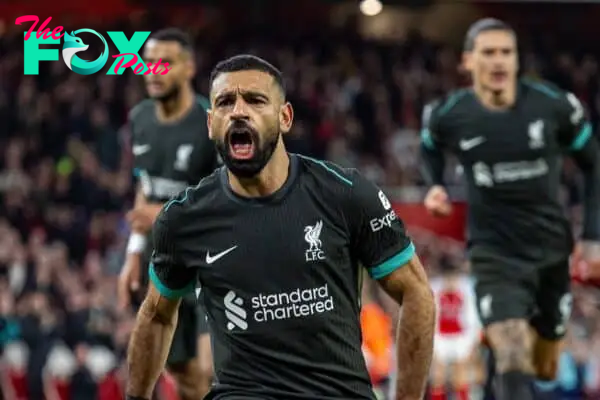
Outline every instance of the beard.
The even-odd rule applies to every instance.
[[[162,102],[167,102],[178,97],[181,89],[179,85],[177,84],[173,84],[172,86],[166,89],[163,93],[156,95],[151,96],[152,98],[153,99]]]
[[[239,121],[233,124],[228,130],[223,141],[216,141],[215,146],[225,165],[232,174],[241,179],[248,179],[257,176],[264,168],[271,158],[277,145],[280,134],[279,129],[275,133],[267,135],[265,140],[261,142],[259,134],[251,127],[247,123]],[[235,133],[240,133],[249,135],[252,141],[254,148],[254,152],[251,158],[247,159],[239,159],[234,157],[231,152],[231,136]]]

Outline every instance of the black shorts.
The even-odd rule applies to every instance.
[[[510,319],[527,319],[540,336],[549,340],[558,340],[566,334],[566,325],[570,316],[572,300],[570,289],[569,256],[562,254],[537,262],[515,258],[504,254],[496,249],[475,247],[470,249],[471,270],[476,281],[475,288],[477,298],[479,315],[484,326]]]
[[[200,334],[208,333],[208,328],[206,320],[206,316],[201,305],[192,303],[188,301],[183,300],[179,308],[178,315],[178,321],[171,347],[167,360],[167,364],[179,364],[194,359],[198,353],[198,338]]]

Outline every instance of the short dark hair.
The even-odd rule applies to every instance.
[[[471,25],[467,32],[464,43],[464,51],[472,51],[474,48],[476,39],[478,36],[480,34],[487,31],[504,31],[512,33],[516,37],[515,31],[511,26],[504,22],[498,19],[492,18],[485,18],[477,21]]]
[[[179,43],[184,50],[191,52],[193,51],[193,43],[191,37],[181,29],[173,27],[160,30],[152,34],[149,38],[159,41],[166,41],[175,42]]]
[[[249,71],[251,70],[264,72],[272,76],[276,83],[280,88],[285,99],[285,87],[282,73],[274,66],[272,64],[261,58],[253,55],[245,54],[240,54],[224,60],[218,63],[213,69],[210,75],[209,86],[211,89],[215,79],[221,74],[242,71]]]

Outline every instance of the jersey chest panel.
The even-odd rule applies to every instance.
[[[202,234],[198,241],[203,243],[197,255],[200,261],[200,276],[203,286],[226,287],[253,290],[267,290],[281,288],[304,281],[309,282],[343,266],[349,258],[348,238],[343,227],[329,215],[325,215],[314,207],[308,207],[303,203],[303,213],[290,213],[289,218],[285,218],[287,206],[249,207],[231,219],[235,222],[225,223],[221,227]],[[215,257],[235,246],[235,250],[213,262]],[[262,281],[265,276],[271,277],[270,281]]]
[[[269,330],[269,325],[260,322],[285,322],[285,327],[301,325],[304,318],[311,318],[316,328],[330,317],[333,308],[343,306],[332,296],[341,290],[345,293],[353,275],[350,261],[349,238],[339,216],[325,211],[306,196],[298,195],[282,204],[262,207],[247,207],[238,210],[235,216],[222,218],[223,223],[199,235],[197,242],[201,243],[195,256],[199,262],[199,276],[202,289],[205,293],[209,315],[218,319],[227,317],[231,301],[236,300],[245,312],[247,324],[259,330]]]
[[[198,180],[202,177],[196,177],[199,170],[204,170],[203,175],[208,175],[211,171],[210,167],[214,164],[214,158],[210,156],[214,149],[212,142],[208,140],[206,130],[194,126],[190,123],[183,123],[179,126],[175,127],[168,127],[162,126],[157,129],[157,134],[155,134],[155,146],[158,161],[156,175],[176,180],[180,180],[191,181]]]
[[[560,156],[560,148],[558,144],[558,134],[559,124],[551,108],[543,102],[530,100],[522,101],[509,111],[503,112],[493,112],[484,110],[478,105],[470,110],[461,110],[454,119],[451,114],[448,121],[451,134],[449,144],[463,166],[467,179],[480,188],[511,190],[525,188],[529,191],[546,190],[548,183],[547,176],[555,173],[556,158]]]
[[[140,170],[142,187],[146,195],[165,199],[170,197],[182,190],[187,186],[196,183],[205,176],[211,173],[215,165],[214,146],[207,136],[206,130],[200,125],[204,120],[200,118],[188,118],[175,125],[162,125],[149,121],[142,123],[134,135],[134,154],[138,150],[136,156],[136,167]],[[143,154],[139,154],[139,149],[146,150]]]
[[[531,161],[556,155],[559,151],[557,136],[558,130],[558,123],[549,112],[536,105],[524,104],[520,107],[510,111],[497,113],[485,111],[474,112],[452,123],[452,139],[450,146],[464,165],[468,166],[484,160],[489,163]]]

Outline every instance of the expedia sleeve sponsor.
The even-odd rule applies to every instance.
[[[406,234],[402,221],[398,218],[384,192],[355,172],[356,177],[353,181],[352,214],[349,220],[354,222],[352,235],[354,248],[361,263],[366,266],[372,277],[379,279],[387,275],[408,262],[414,254],[414,248]]]

